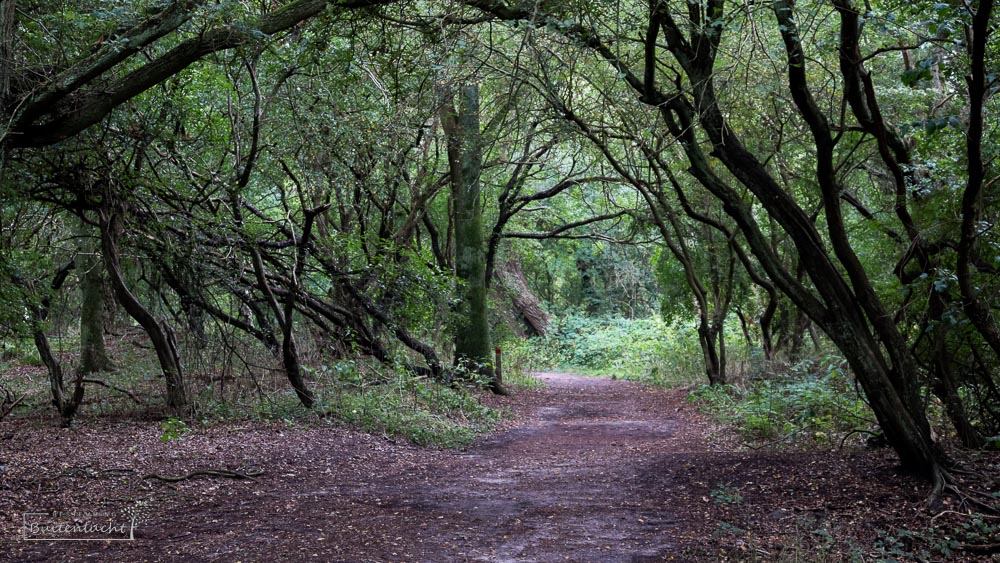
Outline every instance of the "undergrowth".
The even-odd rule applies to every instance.
[[[507,413],[480,403],[487,392],[473,381],[451,385],[416,376],[405,370],[365,360],[323,362],[314,358],[313,367],[306,369],[306,380],[317,401],[313,409],[304,409],[280,369],[267,369],[268,357],[246,357],[257,369],[218,363],[209,352],[185,358],[189,406],[183,414],[167,411],[162,404],[162,381],[155,357],[147,349],[119,346],[115,371],[90,376],[107,382],[111,387],[88,385],[77,419],[82,423],[107,417],[161,418],[164,441],[178,440],[199,427],[237,421],[277,422],[292,426],[311,426],[334,423],[351,425],[365,431],[426,446],[460,448],[469,444],[476,436],[493,428]],[[27,396],[11,416],[57,415],[49,403],[47,374],[19,370],[4,379],[16,396]],[[30,349],[5,346],[0,374],[16,366],[29,365]],[[540,384],[513,366],[505,366],[505,386],[515,389]],[[63,370],[72,371],[74,363],[66,360]]]
[[[632,380],[664,387],[693,384],[702,378],[702,368],[697,335],[690,323],[677,322],[668,324],[658,317],[631,319],[619,317],[587,317],[575,314],[554,318],[547,336],[508,344],[514,358],[526,366],[526,371],[561,370],[590,375],[599,375]]]
[[[220,401],[211,390],[199,397],[197,409],[202,411],[201,419],[204,423],[241,417],[267,421],[283,421],[287,424],[315,424],[339,421],[368,432],[407,440],[417,445],[453,448],[465,447],[478,435],[491,429],[505,414],[501,411],[481,404],[479,398],[483,392],[477,385],[449,385],[402,371],[353,361],[341,361],[322,365],[309,370],[309,383],[317,399],[316,405],[311,409],[303,408],[294,393],[286,390],[256,398],[247,403],[232,400]]]
[[[779,442],[810,443],[818,445],[837,445],[849,434],[861,437],[876,425],[869,408],[856,392],[851,379],[845,372],[843,358],[831,355],[821,360],[804,360],[792,366],[785,372],[771,374],[768,378],[745,385],[700,386],[690,393],[689,400],[698,404],[720,421],[734,428],[745,442],[752,444]]]

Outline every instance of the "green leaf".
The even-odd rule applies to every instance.
[[[910,87],[916,86],[921,80],[930,79],[931,77],[931,73],[929,68],[921,68],[920,67],[912,69],[906,71],[901,75],[901,79],[904,85]]]

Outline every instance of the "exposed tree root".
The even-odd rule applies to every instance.
[[[257,470],[245,472],[241,472],[221,469],[207,469],[203,470],[198,470],[179,476],[165,476],[153,473],[144,475],[142,479],[154,479],[169,483],[174,483],[190,479],[199,476],[222,477],[226,478],[256,480],[254,479],[263,474],[264,470]]]
[[[102,380],[89,378],[83,379],[83,383],[98,385],[116,391],[125,395],[139,405],[144,405],[144,403],[137,397],[129,391],[107,383]]]
[[[1000,543],[994,543],[990,544],[961,544],[958,549],[969,552],[979,554],[995,554],[1000,553]]]
[[[960,501],[962,506],[970,506],[985,514],[1000,515],[1000,506],[990,494],[974,490],[969,490],[959,487],[956,483],[952,471],[940,466],[935,466],[933,476],[933,488],[926,501],[927,509],[933,509],[945,494],[952,494]]]
[[[979,491],[971,491],[972,495],[952,484],[947,484],[945,490],[953,494],[960,499],[963,505],[970,505],[984,514],[993,515],[1000,515],[1000,506],[997,505],[994,498],[986,494]],[[980,499],[986,499],[993,500],[993,503]]]
[[[926,501],[926,506],[929,510],[938,503],[944,493],[953,481],[953,476],[943,467],[937,464],[932,468],[933,486],[931,492]]]
[[[847,441],[852,435],[857,434],[867,434],[871,437],[879,437],[883,435],[879,432],[875,432],[870,430],[864,429],[854,429],[849,432],[843,436],[839,446],[838,451],[842,451]]]
[[[994,520],[1000,519],[1000,515],[995,516],[979,513],[969,513],[952,510],[945,510],[931,518],[931,525],[934,525],[937,519],[943,516],[951,514],[967,517],[971,517]]]

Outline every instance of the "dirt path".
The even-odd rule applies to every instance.
[[[460,456],[462,462],[430,483],[383,489],[392,507],[410,512],[411,516],[453,520],[457,527],[433,540],[448,548],[449,555],[493,561],[556,560],[583,560],[632,561],[645,558],[658,558],[677,549],[670,533],[678,518],[668,507],[653,501],[641,476],[655,454],[673,449],[678,422],[662,411],[661,396],[629,383],[552,373],[539,376],[549,387],[549,399],[526,426],[500,434]]]
[[[705,436],[715,429],[685,399],[682,391],[666,392],[622,381],[549,373],[539,375],[546,388],[521,392],[507,403],[522,414],[519,425],[494,434],[462,452],[422,449],[339,427],[223,426],[200,431],[183,440],[162,444],[158,428],[129,421],[117,425],[106,421],[64,432],[36,424],[18,427],[0,443],[0,560],[35,561],[605,561],[718,560],[721,556],[769,558],[780,552],[844,554],[855,545],[870,545],[872,530],[913,518],[923,490],[893,473],[891,459],[874,453],[728,451]],[[29,511],[107,509],[144,502],[147,510],[137,523],[134,542],[29,542],[19,538],[22,514]],[[176,475],[202,467],[263,468],[266,473],[255,480],[193,479],[172,485],[141,478],[147,472]]]
[[[186,453],[217,458],[201,465],[259,465],[269,471],[257,481],[191,480],[173,487],[147,482],[130,487],[126,498],[147,497],[153,510],[136,529],[137,541],[118,544],[51,544],[23,542],[9,544],[19,560],[46,560],[52,557],[204,561],[451,560],[520,561],[589,560],[623,561],[658,560],[677,551],[678,514],[663,499],[662,484],[648,478],[651,466],[662,453],[687,449],[692,433],[680,432],[675,413],[680,407],[663,392],[622,381],[551,373],[539,375],[546,388],[521,394],[533,407],[521,426],[495,434],[463,452],[423,450],[357,434],[331,436],[328,428],[261,436],[254,429],[237,444],[225,445],[233,436],[195,436],[183,445],[190,452],[153,449],[141,462],[158,466],[183,461]],[[88,436],[73,437],[78,447]],[[57,458],[61,444],[52,444]]]

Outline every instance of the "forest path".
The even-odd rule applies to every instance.
[[[463,462],[427,485],[385,490],[393,505],[450,522],[454,528],[434,539],[460,557],[493,561],[527,561],[584,560],[629,561],[659,558],[677,549],[671,533],[680,516],[661,502],[663,489],[652,491],[648,473],[664,453],[676,450],[678,420],[672,417],[663,393],[625,382],[560,373],[536,374],[545,383],[544,400],[526,425],[494,436],[459,456]]]
[[[267,427],[210,428],[169,444],[158,443],[156,431],[129,436],[122,428],[79,429],[77,435],[49,442],[42,462],[85,467],[92,473],[104,467],[135,466],[133,477],[118,484],[73,476],[59,488],[68,494],[62,503],[129,503],[142,498],[149,510],[137,524],[135,542],[14,542],[9,553],[14,560],[206,561],[654,561],[684,553],[706,535],[699,509],[711,484],[699,481],[705,422],[680,392],[669,392],[629,382],[559,373],[535,374],[545,385],[541,389],[523,390],[503,401],[520,414],[513,427],[485,437],[464,451],[424,449],[336,427],[295,428]],[[179,476],[198,467],[261,467],[266,473],[253,481],[212,478],[192,479],[172,485],[138,478],[146,471]],[[30,430],[18,437],[31,443]]]
[[[879,559],[873,547],[882,530],[926,527],[926,483],[899,474],[890,450],[746,450],[686,400],[687,391],[656,389],[629,382],[557,373],[536,374],[546,386],[482,400],[514,410],[517,419],[463,451],[422,448],[354,430],[335,422],[301,426],[282,423],[227,423],[200,427],[181,439],[164,442],[158,421],[83,419],[69,431],[31,419],[17,419],[0,431],[0,561],[164,561],[171,562],[484,561],[704,561],[762,559],[800,560],[824,553],[831,560],[850,560],[860,553]],[[23,534],[26,514],[55,511],[86,522],[120,521],[138,506],[134,541],[27,541]],[[149,473],[178,476],[209,468],[264,471],[252,481],[200,476],[173,484],[146,478]]]

